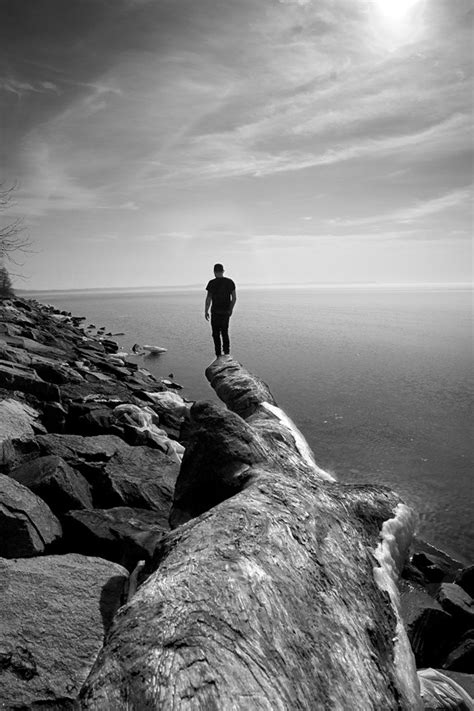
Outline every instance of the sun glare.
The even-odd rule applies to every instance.
[[[373,29],[380,45],[391,51],[420,38],[423,28],[421,8],[422,10],[423,0],[371,0]]]
[[[380,14],[386,17],[387,20],[391,20],[394,22],[399,22],[405,20],[410,11],[418,2],[418,0],[376,0],[377,7]]]

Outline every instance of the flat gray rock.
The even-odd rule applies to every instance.
[[[0,628],[0,691],[1,709],[74,709],[77,695],[102,645],[104,634],[121,602],[121,595],[128,576],[127,571],[119,565],[101,559],[71,554],[15,560],[0,559],[0,604],[2,612],[2,624]]]
[[[116,452],[105,466],[104,474],[105,488],[109,490],[109,503],[114,506],[127,506],[154,510],[160,514],[163,520],[167,520],[170,512],[175,484],[178,476],[180,465],[167,455],[156,449],[140,446],[132,447],[128,446]]]
[[[43,553],[46,547],[58,541],[62,534],[61,525],[45,502],[27,488],[8,476],[0,474],[0,555],[6,558],[15,558],[33,556]]]

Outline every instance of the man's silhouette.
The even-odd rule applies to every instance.
[[[215,278],[208,282],[206,289],[207,293],[205,304],[205,318],[209,321],[209,309],[211,306],[211,317],[212,335],[215,347],[215,351],[216,357],[222,356],[222,350],[225,356],[230,353],[230,346],[228,330],[229,326],[229,320],[236,302],[236,286],[232,279],[224,277],[224,268],[222,264],[214,264],[214,271]]]

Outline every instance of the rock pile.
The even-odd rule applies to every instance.
[[[227,407],[185,401],[172,380],[156,378],[120,353],[111,333],[82,326],[84,319],[29,300],[11,299],[0,304],[0,708],[111,711],[151,709],[374,709],[449,708],[422,702],[415,668],[438,667],[472,693],[474,636],[473,616],[474,572],[421,541],[410,542],[409,511],[394,493],[382,487],[341,485],[317,466],[306,442],[274,400],[267,386],[229,358],[214,362],[205,374]]]
[[[91,329],[81,329],[82,319],[32,301],[17,299],[0,302],[0,603],[2,618],[0,629],[0,709],[79,708],[78,694],[102,645],[105,634],[117,609],[128,599],[129,574],[150,560],[169,524],[168,519],[184,446],[178,441],[189,404],[171,387],[123,356],[117,356],[118,345],[109,338],[90,335]]]
[[[462,563],[456,561],[422,541],[414,540],[412,548],[412,554],[402,573],[400,584],[402,614],[415,657],[418,668],[434,667],[453,672],[468,674],[474,674],[474,566],[463,567]]]

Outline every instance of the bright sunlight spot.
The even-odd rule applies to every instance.
[[[423,27],[421,10],[424,0],[371,0],[373,30],[377,38],[378,44],[387,50],[392,51],[417,40],[421,35]]]
[[[391,20],[394,22],[399,22],[405,20],[411,9],[418,4],[419,0],[376,0],[377,7],[380,14],[385,16],[387,20]]]

